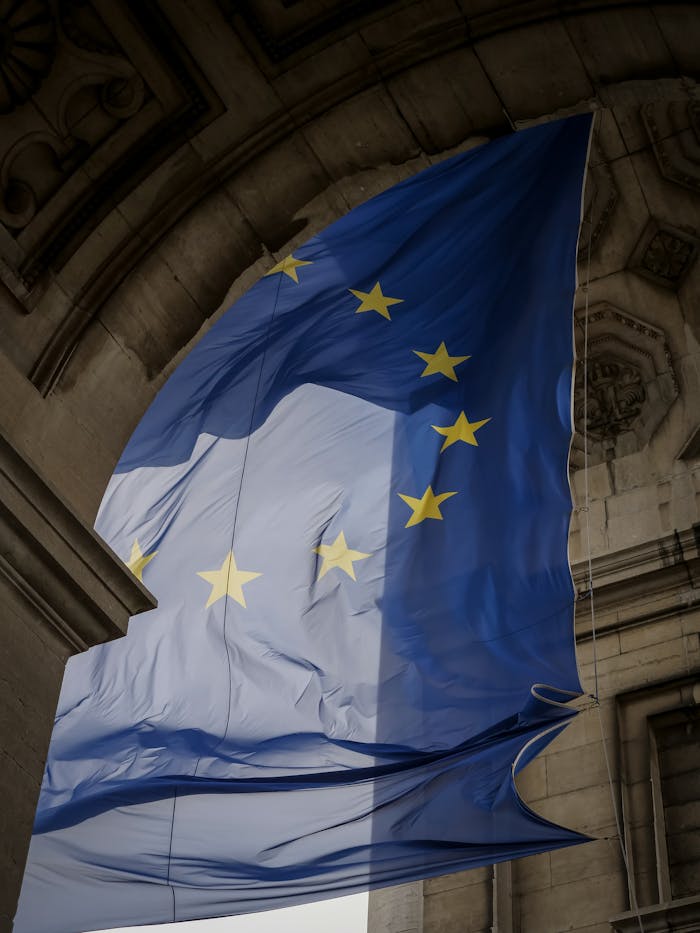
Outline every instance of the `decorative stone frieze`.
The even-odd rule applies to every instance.
[[[581,314],[575,317],[578,361],[574,394],[574,412],[577,434],[572,452],[572,467],[577,468],[583,464],[583,432],[587,428],[590,465],[602,462],[640,450],[648,443],[679,392],[669,348],[663,331],[607,303],[601,303],[589,308],[588,371],[584,369],[585,317]]]
[[[700,240],[690,232],[652,218],[647,225],[630,259],[628,266],[631,270],[657,284],[670,289],[678,289],[697,257],[700,244]]]

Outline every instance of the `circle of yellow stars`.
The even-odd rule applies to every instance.
[[[242,570],[238,568],[232,548],[219,567],[209,570],[198,571],[197,575],[211,586],[205,605],[207,609],[223,598],[228,597],[244,608],[248,606],[242,589],[245,585],[262,576],[261,572]],[[369,558],[373,555],[350,548],[342,530],[331,544],[320,543],[311,550],[321,559],[317,568],[316,582],[337,569],[353,580],[357,579],[354,564]],[[448,500],[457,495],[459,491],[435,492],[429,484],[420,497],[398,492],[398,496],[412,511],[404,527],[409,528],[428,520],[445,520],[440,507]],[[459,382],[457,368],[470,359],[470,355],[451,355],[443,340],[433,352],[415,349],[411,351],[426,365],[419,377],[442,376],[453,382]],[[438,456],[459,442],[478,448],[476,433],[493,419],[488,418],[470,422],[465,412],[461,411],[452,425],[431,425],[432,430],[444,438]],[[392,320],[389,308],[404,303],[405,299],[385,295],[381,284],[378,280],[368,291],[353,287],[347,290],[360,302],[354,313],[375,312],[387,321]],[[126,566],[142,583],[144,570],[158,553],[158,549],[145,553],[136,537]],[[309,260],[301,260],[289,254],[264,275],[283,274],[299,285],[299,269],[314,264]]]

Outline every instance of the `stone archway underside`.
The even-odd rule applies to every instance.
[[[652,155],[665,182],[687,192],[700,188],[699,46],[695,4],[570,3],[506,4],[494,0],[309,5],[183,1],[37,4],[44,11],[44,58],[33,64],[35,88],[0,101],[0,330],[4,355],[1,377],[11,403],[3,408],[4,429],[47,472],[86,519],[92,517],[107,477],[129,433],[180,353],[226,300],[250,285],[272,261],[271,254],[300,242],[354,205],[454,149],[538,120],[587,108],[616,107],[624,118],[606,112],[599,121],[593,156],[594,246],[600,243],[621,199],[614,164],[640,150]],[[649,211],[635,237],[638,264],[661,265],[672,238],[686,239],[695,248],[689,220],[685,235],[672,216],[648,231],[662,260],[645,260],[644,224],[658,222]],[[8,23],[21,39],[21,16]],[[632,361],[624,374],[634,382],[637,372]]]

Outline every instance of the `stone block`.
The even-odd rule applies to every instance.
[[[368,907],[367,933],[423,933],[423,881],[382,888],[370,894]]]
[[[581,788],[575,794],[569,793],[550,795],[544,800],[538,802],[537,812],[546,818],[560,825],[568,826],[580,832],[595,835],[614,824],[614,815],[607,777],[605,783]]]
[[[593,96],[593,89],[562,22],[554,19],[529,26],[517,28],[477,41],[475,47],[478,56],[505,107],[513,120],[528,120],[545,113],[553,113],[578,101],[583,101]]]
[[[369,169],[346,177],[338,181],[328,193],[336,193],[349,210],[353,208],[427,167],[429,163],[426,156],[422,155],[399,165],[386,165],[376,169]]]
[[[219,307],[233,281],[262,255],[262,247],[255,232],[225,191],[218,191],[192,209],[161,242],[155,251],[182,283],[189,294],[207,317]]]
[[[252,163],[232,177],[226,184],[226,188],[240,208],[244,216],[269,250],[275,252],[288,242],[304,224],[303,218],[295,220],[297,213],[329,186],[330,178],[300,133],[295,133],[282,142],[270,148]]]
[[[599,662],[619,654],[621,650],[619,633],[615,632],[609,634],[598,634],[594,642],[590,637],[584,642],[579,642],[577,646],[577,654],[580,665],[585,665],[592,664],[595,656]]]
[[[654,3],[653,8],[653,14],[666,43],[681,74],[692,76],[697,74],[699,64],[698,59],[697,24],[697,11],[693,5],[677,3]]]
[[[680,899],[696,895],[700,888],[700,863],[694,862],[675,866],[672,872],[671,880],[673,897]]]
[[[588,468],[588,491],[589,499],[595,500],[604,499],[613,494],[613,488],[609,463],[600,463]],[[584,470],[578,470],[573,474],[575,499],[582,507],[585,503],[586,493],[586,474]]]
[[[646,76],[655,77],[659,74],[666,74],[674,72],[674,65],[667,46],[651,11],[642,9],[623,10],[598,10],[595,15],[574,16],[567,19],[566,28],[593,84],[608,84],[623,81],[633,74],[641,79]]]
[[[547,791],[545,759],[541,754],[527,765],[523,771],[519,772],[516,779],[517,789],[522,798],[531,804],[535,801],[546,796]]]
[[[517,903],[517,899],[522,893],[548,889],[551,885],[551,867],[550,862],[552,853],[546,852],[540,854],[519,859],[513,861],[513,891],[515,903]]]
[[[321,113],[340,99],[345,99],[349,92],[359,92],[369,84],[374,84],[379,77],[376,65],[366,44],[358,33],[347,36],[324,48],[319,48],[312,53],[297,59],[278,76],[272,78],[270,84],[292,118],[301,116],[299,123],[307,122],[309,114]]]
[[[490,883],[492,875],[492,866],[485,866],[480,868],[457,872],[447,875],[426,879],[423,883],[424,896],[435,895],[451,890]]]
[[[594,929],[598,926],[604,925],[610,916],[625,909],[627,904],[624,878],[619,875],[606,874],[559,884],[548,889],[524,893],[520,897],[521,930],[542,933],[562,933],[566,931]]]
[[[118,210],[134,233],[142,233],[145,221],[162,211],[168,211],[175,205],[181,203],[182,197],[192,184],[192,180],[202,176],[205,164],[201,156],[188,142],[162,161],[142,182],[120,200]]]
[[[304,128],[303,135],[320,163],[331,178],[337,180],[358,171],[386,163],[399,164],[417,156],[421,149],[396,110],[394,103],[383,88],[377,87],[367,91],[332,109]]]
[[[602,745],[599,741],[568,750],[560,751],[546,757],[546,786],[548,795],[559,795],[606,783],[608,779]]]
[[[141,361],[148,379],[154,379],[178,352],[196,334],[206,317],[206,310],[198,305],[177,274],[156,253],[151,253],[132,273],[101,311],[100,321],[127,351]]]
[[[423,933],[463,933],[464,929],[476,931],[488,931],[490,924],[492,893],[490,879],[480,884],[455,888],[432,895],[425,895],[423,903]]]
[[[620,512],[615,516],[609,516],[607,528],[607,539],[611,550],[617,550],[647,541],[661,536],[662,532],[660,516],[657,507],[651,508],[647,507],[639,511]],[[608,501],[608,506],[612,506],[616,500],[613,498]]]
[[[550,855],[551,867],[551,887],[601,875],[613,876],[624,871],[624,866],[617,838],[597,838],[585,843],[553,851]]]
[[[666,618],[659,622],[649,623],[631,628],[625,629],[619,633],[621,650],[623,653],[636,651],[640,649],[666,642],[681,637],[681,627],[679,618]]]
[[[419,64],[386,81],[387,87],[400,113],[406,121],[425,152],[436,153],[454,146],[478,130],[482,132],[492,128],[503,131],[507,126],[500,103],[489,83],[472,49],[462,48]]]
[[[418,52],[417,58],[436,52],[436,44],[442,41],[444,35],[447,34],[447,41],[457,42],[466,38],[465,24],[455,4],[449,0],[417,0],[419,1],[390,9],[387,14],[361,26],[359,34],[375,60],[381,63],[383,58],[388,57],[393,60],[397,53],[397,49],[405,49],[409,48]]]

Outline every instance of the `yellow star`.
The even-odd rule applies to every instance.
[[[133,543],[129,560],[126,562],[129,570],[143,583],[143,570],[151,560],[155,557],[158,552],[157,550],[147,555],[143,555],[137,537]]]
[[[376,311],[388,320],[392,320],[387,307],[398,303],[402,303],[404,299],[393,298],[383,295],[379,281],[378,281],[369,293],[353,289],[348,289],[355,297],[361,300],[361,303],[354,313],[359,313],[372,310]]]
[[[297,259],[290,254],[278,263],[264,275],[269,276],[278,273],[283,273],[290,277],[295,283],[299,284],[297,269],[302,266],[313,264],[309,261],[305,261]]]
[[[441,342],[435,353],[432,354],[414,350],[413,352],[427,363],[425,368],[421,375],[423,377],[433,374],[442,374],[453,381],[458,381],[455,371],[455,367],[471,357],[467,356],[449,356],[445,343]]]
[[[474,446],[479,446],[475,436],[475,432],[489,422],[490,418],[470,423],[463,410],[453,425],[444,427],[435,426],[435,425],[430,426],[438,433],[446,437],[439,452],[441,453],[453,444],[459,441],[462,441]]]
[[[330,569],[339,568],[349,575],[352,579],[356,581],[353,562],[368,558],[372,555],[348,548],[343,531],[341,531],[332,545],[322,545],[313,549],[314,553],[319,554],[323,559],[317,580],[320,580]]]
[[[444,520],[439,507],[442,502],[451,497],[457,494],[457,492],[451,492],[435,495],[431,486],[428,486],[424,494],[420,499],[402,494],[398,494],[401,499],[413,510],[411,516],[405,526],[407,528],[420,523],[424,520],[429,518],[433,519]]]
[[[230,551],[218,570],[200,572],[196,574],[211,584],[212,588],[205,608],[208,608],[219,599],[228,595],[245,608],[246,604],[242,588],[244,584],[262,575],[262,573],[241,571],[237,568],[233,552]]]

